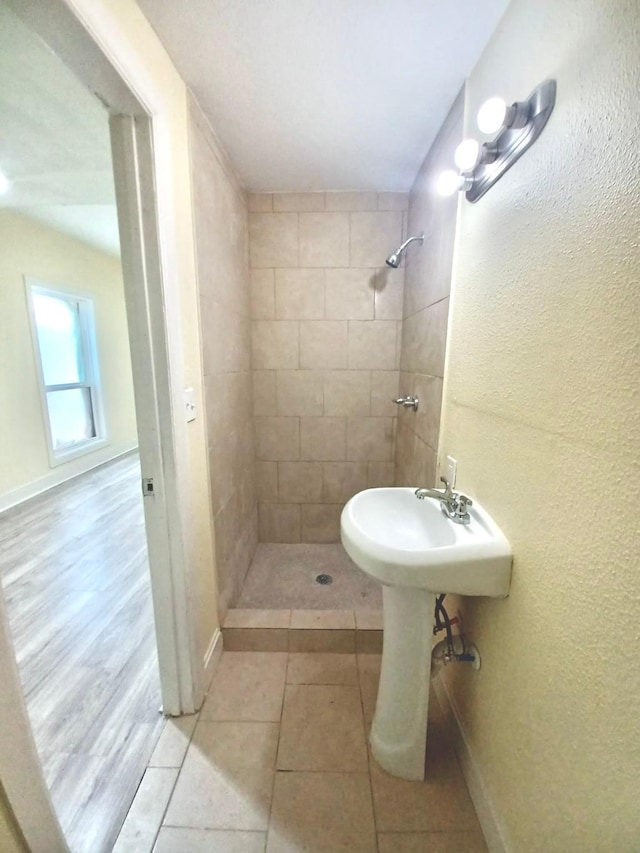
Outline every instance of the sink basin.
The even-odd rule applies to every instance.
[[[379,488],[357,493],[344,507],[341,518],[341,537],[345,549],[354,562],[366,573],[382,583],[384,628],[382,663],[376,708],[370,735],[373,756],[386,771],[401,778],[417,780],[424,779],[435,594],[450,593],[473,596],[507,596],[509,589],[512,558],[510,544],[485,510],[475,502],[469,509],[470,521],[467,526],[453,522],[442,510],[439,501],[429,498],[417,500],[413,488]]]
[[[361,569],[386,585],[424,589],[436,593],[452,593],[473,596],[506,596],[509,590],[512,558],[510,544],[485,510],[475,502],[469,509],[471,520],[468,525],[454,523],[442,510],[439,502],[433,499],[417,500],[413,488],[380,488],[359,492],[347,503],[342,513],[341,528],[343,544],[348,554]]]

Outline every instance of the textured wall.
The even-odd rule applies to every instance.
[[[247,208],[245,196],[227,159],[222,152],[197,103],[192,99],[190,103],[190,129],[194,195],[194,209],[202,337],[210,480],[219,592],[219,612],[223,615],[229,605],[233,605],[240,591],[257,542],[257,511],[255,486],[250,339]]]
[[[0,495],[39,481],[52,486],[52,475],[63,479],[86,469],[92,456],[101,463],[110,457],[104,448],[60,465],[52,472],[49,460],[44,419],[40,400],[36,359],[33,344],[24,277],[33,278],[52,287],[88,295],[94,300],[96,338],[108,443],[116,454],[137,444],[137,433],[127,324],[121,266],[119,260],[66,235],[5,209],[0,212],[0,309],[3,343],[0,349],[0,398],[11,402],[11,416],[0,419]]]
[[[408,196],[400,193],[281,193],[250,196],[250,250],[252,293],[252,356],[259,506],[260,541],[281,542],[339,542],[339,515],[346,500],[365,487],[393,484],[396,407],[390,400],[398,393],[399,344],[404,272],[384,267],[385,257],[400,244]]]
[[[395,462],[397,485],[434,486],[436,478],[436,462],[440,425],[446,340],[457,206],[457,198],[443,198],[434,192],[434,182],[441,171],[450,167],[451,153],[461,140],[464,102],[462,92],[453,105],[416,178],[410,196],[408,223],[408,235],[415,236],[425,232],[424,245],[413,244],[408,248],[406,259],[401,358],[400,391],[403,396],[411,394],[419,398],[418,412],[402,408],[399,413]]]
[[[465,621],[482,654],[483,669],[449,668],[448,681],[509,849],[516,851],[637,851],[640,838],[640,754],[638,632],[640,421],[638,401],[640,306],[640,125],[638,118],[640,7],[635,0],[577,0],[573,2],[514,0],[468,83],[466,113],[469,132],[481,101],[499,91],[510,101],[526,95],[544,78],[557,78],[558,104],[540,139],[477,205],[462,204],[456,257],[441,451],[459,458],[458,485],[485,504],[511,541],[515,555],[511,596],[506,600],[465,602]]]

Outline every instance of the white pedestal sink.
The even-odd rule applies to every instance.
[[[512,556],[509,543],[485,510],[474,501],[469,525],[457,524],[447,517],[435,499],[419,501],[410,488],[381,488],[360,492],[345,505],[341,519],[341,538],[347,553],[363,571],[383,583],[384,634],[382,664],[377,703],[370,738],[373,754],[381,766],[393,775],[413,780],[424,779],[433,619],[435,596],[440,593],[497,597],[506,596],[509,590]]]

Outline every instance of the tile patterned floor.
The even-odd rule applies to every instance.
[[[114,850],[118,853],[304,853],[471,853],[486,850],[479,824],[451,744],[446,721],[433,698],[430,710],[427,781],[417,783],[392,778],[375,763],[367,747],[367,732],[374,709],[380,663],[380,655],[258,652],[225,652],[200,715],[167,722]]]
[[[323,610],[343,609],[350,610],[382,610],[382,586],[358,568],[347,555],[341,544],[287,544],[259,543],[245,580],[241,594],[236,606],[240,608]],[[333,581],[330,585],[319,585],[315,580],[318,574],[331,574]]]

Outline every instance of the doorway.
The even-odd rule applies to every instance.
[[[47,497],[57,491],[75,508],[76,522],[80,511],[90,513],[91,497],[96,495],[95,514],[105,521],[105,498],[111,478],[118,494],[115,505],[128,494],[138,505],[136,536],[141,533],[143,539],[141,480],[147,484],[144,507],[155,618],[155,640],[161,688],[152,699],[155,714],[160,721],[161,706],[166,714],[177,714],[193,710],[202,688],[192,667],[192,648],[182,566],[179,549],[181,543],[179,514],[172,515],[170,508],[178,503],[178,491],[175,481],[175,439],[172,434],[175,413],[171,409],[169,387],[171,380],[166,356],[167,344],[162,327],[157,321],[164,308],[155,216],[151,123],[147,114],[128,91],[122,90],[122,80],[114,82],[115,72],[111,70],[111,79],[106,88],[114,99],[100,97],[107,133],[107,146],[112,145],[115,166],[120,236],[123,237],[124,299],[131,341],[134,395],[140,441],[140,460],[122,455],[128,448],[120,447],[114,461],[109,461],[112,448],[103,457],[94,455],[93,460],[106,463],[95,471],[96,480],[89,484],[83,467],[92,468],[81,448],[82,439],[95,441],[92,453],[100,454],[106,449],[101,440],[107,437],[110,415],[106,415],[107,431],[101,427],[100,404],[85,419],[79,442],[66,429],[68,422],[50,419],[48,423],[49,455],[71,445],[73,459],[63,460],[72,466],[69,472],[80,477],[57,487],[67,477],[53,466],[43,485],[56,487]],[[24,801],[25,792],[32,789],[41,773],[34,751],[18,765],[6,759],[11,755],[11,730],[5,729],[6,734],[1,756],[3,782],[7,796],[32,849],[62,849],[49,833],[49,846],[41,847],[32,839],[46,839],[47,814],[33,814],[33,802]],[[36,41],[37,46],[47,52],[49,47],[56,47],[60,56],[67,59],[64,42],[61,50],[56,18],[50,4],[18,4],[21,18],[23,13],[47,46]],[[96,693],[109,692],[108,679],[100,677],[97,656],[87,666],[89,679],[95,677],[94,690],[80,690],[67,709],[67,720],[76,718],[84,705],[90,709]],[[150,618],[150,607],[134,597],[141,583],[125,573],[124,587],[131,595],[122,606],[136,620],[144,610]],[[66,31],[72,44],[66,44],[70,56],[75,52],[76,65],[84,67],[77,54],[83,52],[77,41],[78,23],[70,11],[57,7],[55,11],[67,17]],[[86,392],[86,388],[62,388],[63,383],[45,383],[41,389],[43,417],[52,399],[51,395],[64,391]],[[138,567],[138,578],[145,574],[139,570],[147,562],[137,546],[132,546],[124,562]],[[23,694],[30,692],[15,680],[8,691],[13,697],[19,713]],[[36,624],[49,617],[56,604],[45,595],[42,608],[36,615]],[[73,738],[68,739],[68,731],[60,734],[61,752],[75,756]],[[101,615],[97,605],[79,635],[86,641],[86,630],[94,628]],[[75,296],[72,288],[63,288],[64,293],[58,293],[59,302],[66,301],[73,306]],[[96,765],[107,763],[95,742],[90,756]],[[134,630],[130,635],[120,638],[120,648],[135,646],[136,634]],[[110,630],[115,640],[117,631],[104,623],[105,653]],[[14,634],[14,648],[22,664],[24,652]],[[49,292],[51,283],[46,276],[38,284],[42,291]],[[52,81],[49,75],[41,74],[39,78],[45,91]],[[99,52],[85,32],[85,50]],[[148,727],[152,746],[154,721],[138,720]],[[49,189],[55,206],[55,191],[61,189],[54,180]],[[73,562],[70,548],[62,547],[68,565]],[[9,490],[19,499],[25,483]],[[79,680],[74,676],[67,679],[67,686],[77,688]],[[73,189],[71,175],[65,175],[64,189]],[[65,207],[72,208],[74,199],[72,194],[64,197]],[[54,524],[44,524],[48,538],[53,537]],[[134,676],[132,691],[140,690],[141,679]],[[94,839],[87,849],[98,850],[103,846]],[[11,653],[11,644],[7,637],[2,653]],[[9,513],[16,515],[30,504],[22,504]],[[28,731],[25,718],[16,722],[16,732],[19,724]],[[95,91],[103,91],[84,80],[82,84]],[[33,222],[35,218],[13,211],[12,213]],[[112,737],[117,727],[107,725],[106,730]],[[93,579],[99,578],[94,561],[90,561],[94,572]],[[54,584],[61,579],[54,570],[51,579]],[[48,777],[56,773],[43,762]],[[44,223],[45,230],[56,231],[50,223]],[[33,567],[42,555],[34,552]],[[28,480],[25,497],[32,497]],[[24,431],[32,422],[21,420]],[[98,216],[84,217],[86,225]],[[119,772],[121,766],[117,762],[111,769]],[[147,670],[158,665],[153,659]],[[40,372],[44,374],[44,364],[40,361]],[[37,498],[30,503],[34,505],[44,498]],[[8,9],[2,7],[2,13],[11,14]],[[70,103],[68,119],[74,109]],[[0,608],[3,623],[6,613]],[[134,512],[126,520],[134,521]],[[71,839],[73,849],[80,849]],[[77,298],[85,299],[87,294],[83,293]],[[153,284],[160,285],[151,293]],[[92,385],[88,395],[95,393]],[[149,645],[148,632],[144,642]],[[86,72],[91,77],[93,67]],[[111,107],[103,108],[108,100]],[[59,609],[55,615],[62,619]],[[58,60],[49,52],[49,58]]]

